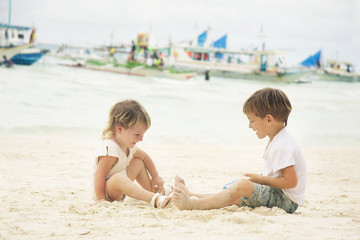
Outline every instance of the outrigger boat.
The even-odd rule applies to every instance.
[[[258,80],[291,82],[295,81],[308,72],[297,69],[291,69],[286,66],[283,52],[267,51],[240,51],[223,49],[219,49],[211,47],[196,47],[171,45],[171,53],[172,59],[170,62],[170,66],[176,69],[185,70],[193,70],[205,72],[209,71],[211,76],[229,78]],[[220,54],[227,56],[227,60],[223,59],[219,60],[216,56]]]
[[[198,75],[198,72],[190,71],[178,70],[171,68],[166,64],[168,55],[168,48],[156,49],[151,49],[148,44],[148,38],[147,34],[140,33],[138,36],[137,43],[134,49],[128,50],[123,46],[119,48],[118,47],[110,46],[106,47],[108,52],[107,56],[100,59],[91,58],[85,59],[78,59],[72,58],[75,62],[72,64],[59,64],[64,66],[90,70],[122,74],[143,77],[151,77],[168,78],[180,80],[184,80],[192,78]],[[121,55],[120,60],[118,60],[119,55]],[[151,60],[151,63],[150,63],[146,60]]]
[[[307,68],[312,71],[314,75],[323,80],[338,81],[342,81],[351,82],[360,81],[360,75],[355,73],[354,65],[350,62],[346,61],[331,60],[327,60],[327,61],[324,67],[321,50],[314,54],[315,55],[310,56],[301,63],[301,65]]]
[[[19,38],[24,38],[25,36],[23,32],[21,31],[30,29],[32,28],[22,27],[18,27],[12,26],[5,24],[0,24],[0,56],[3,57],[5,56],[7,59],[11,59],[25,49],[27,49],[33,46],[33,42],[32,38],[29,42],[22,41],[18,41]]]
[[[17,26],[11,25],[11,0],[9,0],[9,17],[8,24],[0,24],[0,53],[2,58],[10,59],[13,63],[17,64],[26,65],[30,65],[39,60],[48,50],[42,50],[34,47],[35,33],[35,27],[32,28],[24,26]]]
[[[136,49],[128,51],[129,55],[126,63],[118,64],[115,62],[110,64],[98,62],[87,62],[84,64],[71,64],[67,66],[79,67],[87,69],[133,75],[144,76],[150,76],[183,79],[188,79],[200,74],[205,74],[205,78],[209,75],[219,77],[230,78],[253,79],[271,81],[296,82],[302,76],[308,72],[301,69],[289,68],[286,63],[284,52],[276,51],[266,51],[264,41],[262,45],[262,50],[255,49],[247,51],[230,50],[226,48],[227,35],[222,36],[221,38],[209,45],[206,44],[207,31],[200,34],[196,43],[175,44],[171,43],[167,46],[160,47],[153,51],[149,46],[148,42],[149,36],[143,33],[138,35]],[[114,54],[118,50],[109,48],[110,55]],[[148,58],[153,61],[152,65],[147,63]],[[163,62],[163,65],[156,65],[157,61]],[[156,55],[160,57],[150,57],[149,55]],[[116,61],[116,56],[112,56]]]
[[[0,24],[0,52],[1,56],[6,55],[7,59],[11,59],[13,63],[23,65],[30,65],[34,63],[39,60],[42,56],[48,52],[48,50],[42,50],[34,47],[35,33],[35,29],[33,28],[22,26],[17,26],[5,24]]]
[[[260,46],[255,48],[254,47],[248,50],[235,50],[227,49],[227,33],[217,40],[211,43],[207,40],[207,35],[208,30],[198,35],[197,41],[183,44],[170,44],[170,66],[176,69],[181,69],[201,71],[216,77],[257,80],[274,81],[295,82],[302,76],[308,72],[301,69],[291,68],[286,65],[285,52],[277,51],[269,51],[265,50],[265,45],[264,36],[261,31],[259,35],[261,39]]]
[[[324,71],[319,71],[319,75],[321,79],[327,80],[344,81],[349,82],[353,82],[360,81],[360,76],[359,74],[355,74],[354,69],[354,67],[352,63],[345,61],[328,60],[326,65],[323,70]]]

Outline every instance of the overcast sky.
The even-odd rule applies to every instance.
[[[259,41],[258,36],[262,24],[266,38],[266,46],[268,50],[288,50],[287,56],[291,63],[297,63],[321,49],[325,58],[335,58],[354,62],[357,72],[360,72],[360,0],[253,0],[249,1],[231,0],[214,1],[210,0],[136,0],[132,1],[114,0],[12,0],[12,10],[11,25],[37,26],[37,43],[53,43],[60,44],[64,43],[76,45],[97,46],[111,43],[111,33],[113,33],[113,43],[129,43],[136,38],[137,33],[151,31],[154,41],[165,43],[170,37],[173,42],[193,39],[199,33],[209,27],[211,28],[209,35],[214,40],[228,33],[228,48],[235,49],[241,49],[255,44]],[[8,0],[0,0],[0,23],[8,23]]]

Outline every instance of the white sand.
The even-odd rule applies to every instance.
[[[295,214],[287,214],[278,208],[270,209],[264,208],[252,209],[233,206],[222,209],[206,211],[180,211],[175,208],[160,210],[152,208],[149,204],[128,198],[125,202],[103,203],[94,207],[89,207],[92,197],[90,176],[93,160],[92,154],[97,146],[97,141],[80,139],[69,139],[65,141],[60,139],[34,138],[4,138],[0,139],[0,239],[165,239],[360,239],[360,149],[356,147],[315,147],[303,149],[308,165],[308,181],[305,206],[299,208]],[[225,184],[239,177],[245,172],[261,172],[263,164],[262,160],[263,146],[250,147],[240,146],[150,146],[144,143],[140,146],[151,155],[155,162],[159,171],[165,182],[172,183],[176,173],[182,176],[190,189],[202,192],[217,192]]]

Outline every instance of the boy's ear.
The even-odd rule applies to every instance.
[[[272,123],[274,121],[274,117],[270,114],[268,114],[264,117],[266,118],[268,123]]]

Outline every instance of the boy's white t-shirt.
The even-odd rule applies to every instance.
[[[98,158],[101,156],[110,156],[117,157],[118,161],[115,163],[107,174],[105,180],[108,180],[113,174],[117,173],[122,172],[126,174],[126,168],[135,153],[137,149],[137,147],[131,148],[128,156],[127,157],[125,153],[116,142],[110,139],[106,139],[101,142],[101,143],[95,154],[95,161],[94,170],[96,169],[98,162]]]
[[[283,128],[272,140],[267,147],[263,156],[265,160],[265,164],[263,174],[263,176],[266,176],[274,178],[281,176],[281,169],[283,169],[290,166],[294,166],[298,179],[296,188],[286,189],[282,189],[283,193],[288,197],[294,202],[300,205],[304,205],[304,201],[306,182],[306,163],[300,148],[285,128]]]

